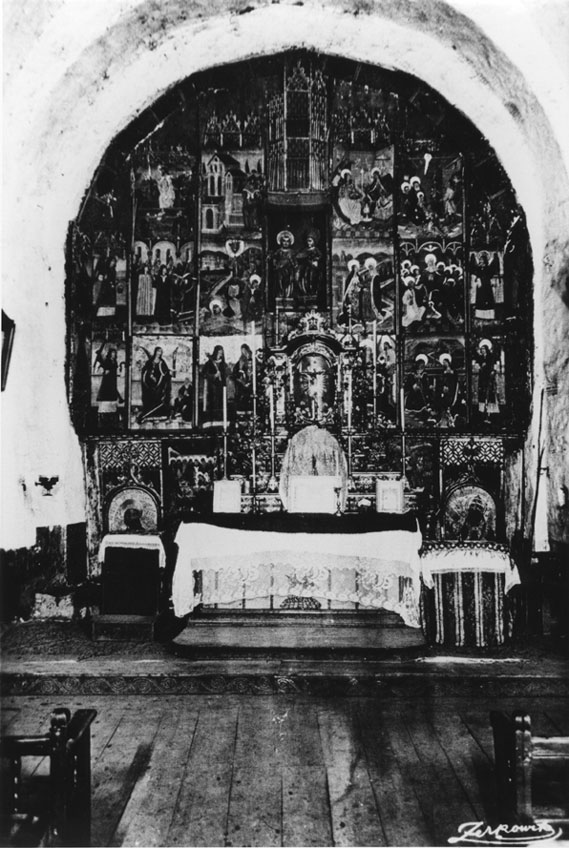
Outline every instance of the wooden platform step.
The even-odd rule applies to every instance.
[[[155,616],[123,615],[99,615],[92,618],[91,635],[94,640],[105,641],[147,642],[154,639]]]
[[[297,612],[247,611],[223,611],[211,612],[189,620],[186,627],[172,640],[177,648],[209,653],[223,650],[229,656],[236,656],[242,653],[266,650],[287,650],[315,652],[362,652],[395,651],[426,647],[425,637],[420,629],[405,626],[399,616],[393,613],[339,612]]]

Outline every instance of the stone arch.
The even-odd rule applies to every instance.
[[[5,395],[5,438],[14,448],[5,467],[4,486],[15,516],[5,546],[33,542],[35,526],[83,520],[85,487],[79,443],[70,423],[65,394],[64,246],[68,221],[76,216],[83,194],[108,144],[133,118],[181,79],[211,66],[301,46],[410,73],[425,81],[466,114],[494,146],[526,212],[534,256],[537,299],[535,335],[537,389],[544,362],[551,380],[557,379],[559,397],[569,395],[568,372],[558,354],[569,326],[568,312],[558,310],[560,289],[567,277],[567,232],[569,180],[557,129],[524,74],[498,45],[500,31],[486,18],[486,30],[459,11],[457,2],[388,0],[380,6],[365,0],[337,0],[324,10],[315,0],[300,4],[259,2],[252,6],[237,0],[228,8],[224,0],[194,4],[173,0],[157,4],[151,0],[129,0],[119,7],[108,0],[105,15],[99,6],[90,21],[79,21],[72,0],[66,0],[57,7],[22,68],[16,68],[6,99],[14,128],[5,150],[12,163],[4,189],[13,211],[6,226],[7,308],[20,328],[20,345],[15,348],[13,374]],[[34,479],[44,473],[58,473],[63,484],[58,502],[33,506],[30,500]],[[559,400],[550,410],[551,426],[561,433],[567,410]],[[533,62],[547,47],[534,32]],[[26,250],[20,249],[22,231],[35,234]],[[547,345],[543,337],[544,316],[550,317]],[[531,439],[534,444],[539,420],[537,404]],[[25,446],[17,436],[24,423],[28,437]],[[550,485],[558,485],[560,470],[554,470]],[[67,446],[62,460],[61,441]]]

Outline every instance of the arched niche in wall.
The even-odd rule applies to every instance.
[[[214,69],[181,83],[120,134],[104,156],[70,232],[68,288],[71,373],[69,391],[74,423],[83,438],[163,445],[182,437],[201,454],[206,437],[214,455],[221,428],[229,429],[233,474],[250,475],[252,439],[277,433],[277,462],[302,414],[286,368],[273,368],[274,353],[286,356],[290,339],[313,312],[339,347],[332,411],[325,424],[341,439],[353,439],[354,473],[370,459],[370,472],[385,472],[390,440],[399,440],[401,462],[410,461],[414,442],[430,444],[429,480],[415,480],[415,489],[428,493],[420,509],[434,516],[446,480],[439,440],[456,434],[499,439],[505,445],[518,444],[528,425],[531,366],[532,266],[523,213],[496,155],[475,127],[428,86],[411,76],[328,56],[298,51]],[[256,451],[256,485],[270,469],[261,443]]]

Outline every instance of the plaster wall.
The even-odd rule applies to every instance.
[[[5,549],[34,544],[36,527],[81,522],[85,515],[85,487],[80,446],[70,422],[65,387],[64,248],[68,222],[76,216],[84,192],[109,142],[134,117],[169,87],[194,72],[221,63],[301,46],[413,73],[435,88],[474,122],[494,146],[526,212],[535,265],[536,339],[534,409],[525,461],[529,505],[537,472],[539,409],[542,390],[546,385],[542,440],[549,472],[551,538],[568,541],[567,512],[556,507],[556,493],[560,485],[568,485],[569,369],[569,63],[566,46],[569,41],[569,9],[563,0],[451,0],[338,0],[329,3],[256,0],[193,0],[26,0],[25,12],[17,0],[5,2],[5,76],[3,305],[17,325],[12,364],[3,400],[2,477],[4,516],[1,543]],[[60,477],[52,496],[44,497],[36,483],[39,475]]]

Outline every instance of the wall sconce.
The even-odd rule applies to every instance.
[[[52,496],[52,490],[56,485],[59,481],[59,476],[48,477],[46,476],[39,476],[38,480],[36,481],[35,485],[43,487],[44,491],[42,493],[43,496]]]
[[[15,332],[15,323],[2,309],[1,318],[2,342],[1,365],[1,391],[4,391],[6,386]]]

